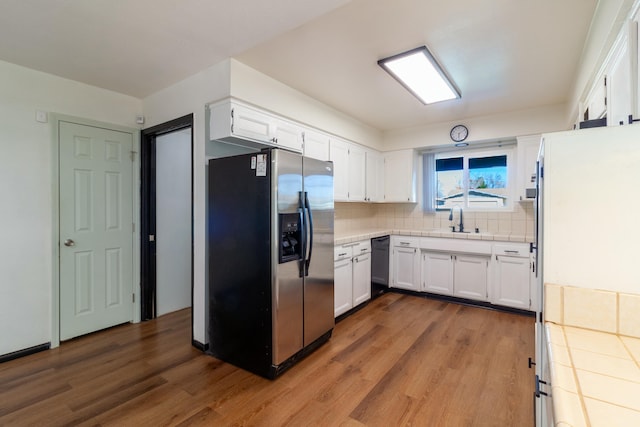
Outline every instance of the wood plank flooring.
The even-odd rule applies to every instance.
[[[263,379],[204,354],[192,347],[190,341],[190,310],[182,310],[145,323],[121,326],[63,343],[61,347],[0,364],[0,426],[43,425],[194,426],[530,426],[533,422],[533,371],[527,368],[527,358],[534,355],[534,318],[389,292],[336,325],[333,336],[329,342],[274,381]]]

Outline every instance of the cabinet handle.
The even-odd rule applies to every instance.
[[[408,242],[400,242],[400,245],[405,246],[407,246],[411,244]]]
[[[339,257],[344,256],[348,255],[346,254],[348,253],[339,253],[338,255]]]
[[[519,254],[519,251],[517,250],[506,250],[503,252],[507,253],[514,254]]]

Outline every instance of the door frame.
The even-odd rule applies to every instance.
[[[140,152],[140,129],[56,113],[50,113],[49,117],[51,121],[51,155],[52,161],[51,165],[52,223],[52,252],[51,325],[51,348],[59,347],[60,343],[60,250],[59,246],[60,236],[59,196],[60,176],[59,164],[60,158],[59,150],[60,146],[59,135],[60,122],[66,122],[128,133],[132,135],[134,157],[132,164],[132,203],[134,232],[132,238],[133,260],[133,282],[132,286],[136,301],[140,301],[140,288],[139,284],[140,272],[140,242],[139,233],[135,231],[140,229],[140,195],[137,190],[140,184],[140,159],[136,154]],[[140,322],[140,305],[133,303],[132,323]]]
[[[194,175],[194,162],[193,158],[194,148],[194,115],[192,113],[167,122],[142,130],[141,135],[141,189],[140,193],[141,199],[140,253],[141,265],[141,284],[140,313],[142,321],[152,319],[157,316],[156,307],[156,281],[155,260],[152,254],[152,247],[147,236],[156,233],[155,225],[155,142],[157,137],[187,128],[191,128],[191,247],[191,317],[193,320],[194,256],[194,205],[193,201]],[[193,343],[193,322],[191,322],[191,337]]]

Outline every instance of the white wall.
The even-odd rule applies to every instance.
[[[623,126],[619,127],[599,128],[545,135],[543,193],[543,265],[544,283],[639,294],[640,273],[637,244],[640,239],[640,229],[635,218],[640,209],[640,196],[637,173],[640,162],[640,126]]]
[[[236,60],[232,59],[230,64],[231,68],[231,95],[238,98],[283,116],[341,137],[380,150],[382,146],[382,135],[380,131],[364,124],[339,111],[328,106]]]
[[[512,140],[517,136],[564,130],[568,129],[565,118],[566,105],[562,104],[551,106],[492,115],[458,120],[454,122],[436,124],[384,132],[383,150],[387,150],[425,147],[452,144],[450,137],[450,130],[456,124],[463,123],[469,128],[469,135],[467,141],[471,144],[478,142],[500,140]]]
[[[207,342],[206,333],[206,215],[206,136],[207,119],[205,115],[205,105],[212,101],[229,96],[229,60],[226,60],[178,83],[149,96],[142,101],[148,128],[182,116],[193,113],[194,117],[193,130],[194,145],[193,160],[193,194],[194,250],[193,269],[194,273],[193,306],[193,331],[194,339],[203,344]]]
[[[155,237],[156,247],[156,308],[158,316],[191,306],[192,238],[192,186],[191,127],[159,136],[155,141],[156,164],[156,233]]]
[[[142,102],[137,99],[0,61],[0,224],[3,243],[0,247],[0,355],[46,343],[51,341],[52,240],[52,182],[51,123],[40,123],[35,120],[36,110],[59,113],[136,128],[135,117],[142,112]]]

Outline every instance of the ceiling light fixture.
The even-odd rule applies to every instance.
[[[461,97],[461,93],[455,85],[449,78],[441,67],[429,51],[425,45],[412,50],[386,58],[379,60],[378,64],[424,104],[429,104],[441,101],[455,99]]]

